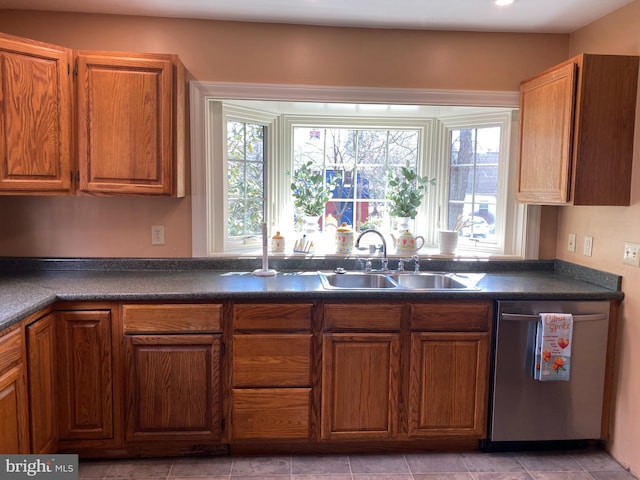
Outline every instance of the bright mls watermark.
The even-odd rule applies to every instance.
[[[32,479],[45,480],[78,480],[78,455],[72,454],[57,454],[55,455],[0,455],[0,480],[28,480]]]

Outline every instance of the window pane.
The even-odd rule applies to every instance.
[[[447,228],[452,230],[456,225],[460,226],[460,234],[463,239],[469,239],[496,242],[495,231],[497,205],[499,152],[501,128],[492,126],[476,128],[450,130],[450,174]]]
[[[294,149],[294,168],[312,159],[315,163],[320,158],[324,159],[325,164],[317,164],[318,170],[325,169],[326,178],[338,177],[337,186],[333,192],[333,200],[327,204],[326,212],[335,218],[336,223],[346,222],[358,229],[373,225],[382,226],[388,210],[386,196],[388,177],[387,173],[390,165],[403,166],[408,162],[415,170],[418,160],[419,130],[354,129],[350,128],[324,128],[319,127],[293,127]]]
[[[230,120],[227,124],[227,153],[228,157],[227,168],[228,172],[227,179],[228,210],[227,233],[228,237],[241,237],[261,234],[261,224],[263,220],[264,170],[264,126]]]

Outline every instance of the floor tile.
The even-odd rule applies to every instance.
[[[469,470],[465,464],[460,453],[433,453],[429,453],[409,454],[405,455],[406,460],[412,473],[455,473],[468,472]]]
[[[413,476],[414,480],[475,480],[475,477],[470,473],[432,473],[430,474],[414,474]]]
[[[346,474],[295,474],[291,475],[291,480],[352,480],[352,477],[350,473]]]
[[[352,474],[356,474],[373,473],[411,473],[403,455],[382,454],[384,455],[353,455],[349,457],[350,461]]]
[[[587,471],[610,471],[623,470],[623,468],[611,457],[606,453],[600,450],[584,450],[586,451],[573,452],[572,455],[576,462]]]
[[[529,452],[518,455],[518,459],[528,472],[556,472],[583,471],[582,467],[575,461],[571,455],[567,453],[547,452]]]
[[[532,477],[528,473],[524,472],[485,472],[474,474],[474,480],[532,480]]]
[[[236,457],[232,458],[231,475],[235,477],[250,476],[283,475],[290,475],[291,471],[291,461],[289,457],[281,456],[265,457]]]
[[[353,480],[414,480],[414,477],[409,473],[404,474],[400,473],[365,473],[363,474],[353,474],[352,477]]]
[[[524,466],[520,463],[516,454],[510,453],[492,453],[471,452],[461,454],[462,460],[470,472],[500,472],[504,473],[511,472],[525,472]]]
[[[291,458],[291,470],[292,474],[313,474],[317,475],[338,474],[351,474],[350,464],[348,456],[333,455],[323,456],[295,456]]]
[[[168,459],[148,460],[131,460],[120,462],[114,462],[109,472],[105,478],[128,478],[163,479],[167,477],[170,471],[173,461]]]
[[[587,472],[583,471],[571,471],[567,472],[532,472],[531,475],[534,480],[592,480],[592,478]]]
[[[588,471],[594,480],[636,480],[636,477],[632,475],[632,474],[625,470],[621,470],[617,471]]]
[[[224,475],[228,476],[231,472],[231,467],[232,461],[230,457],[222,456],[218,457],[188,458],[181,458],[175,460],[169,474],[169,478],[173,480],[174,477],[210,477],[214,475]]]
[[[107,475],[113,463],[109,461],[84,461],[79,463],[79,471],[78,475],[80,479],[98,478],[102,479]]]

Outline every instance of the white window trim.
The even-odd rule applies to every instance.
[[[192,257],[204,257],[218,255],[213,247],[215,243],[213,226],[208,227],[214,193],[207,188],[207,178],[219,179],[207,160],[212,153],[214,143],[223,141],[217,137],[210,142],[207,133],[212,127],[212,123],[221,112],[217,112],[213,100],[230,99],[366,103],[420,105],[518,107],[519,95],[517,91],[484,91],[374,88],[358,87],[338,87],[216,82],[203,82],[191,81],[190,86],[191,163]],[[522,243],[510,238],[511,245],[510,254],[525,258],[537,258],[540,216],[538,207],[516,205],[514,215],[524,221],[515,223],[525,230],[520,238]],[[278,183],[271,184],[281,192],[289,190],[278,187]],[[271,199],[267,205],[273,211],[273,203]],[[511,176],[516,169],[512,162]],[[517,130],[512,128],[512,140]],[[509,179],[510,188],[516,183]],[[513,148],[511,157],[515,158],[515,153]]]

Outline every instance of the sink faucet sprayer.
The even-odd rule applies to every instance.
[[[365,234],[369,233],[373,233],[379,236],[382,242],[382,256],[383,254],[382,262],[382,266],[381,271],[387,271],[388,269],[387,246],[386,241],[383,235],[378,231],[374,229],[367,229],[360,233],[356,240],[355,244],[355,248],[359,248],[359,244],[361,239]]]

